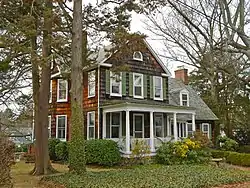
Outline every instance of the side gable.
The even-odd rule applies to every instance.
[[[196,110],[196,120],[218,120],[217,116],[212,112],[212,111],[202,99],[191,86],[187,85],[186,85],[181,81],[174,78],[169,78],[169,103],[172,105],[179,106],[180,104],[180,92],[183,91],[187,90],[189,94],[189,105],[190,107],[194,107]]]

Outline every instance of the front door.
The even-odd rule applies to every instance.
[[[136,138],[144,138],[144,114],[134,114],[133,117],[133,137]]]

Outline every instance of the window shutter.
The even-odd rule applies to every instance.
[[[110,70],[106,70],[106,94],[110,94]]]
[[[147,75],[144,74],[143,77],[143,88],[144,92],[143,90],[144,96],[144,98],[147,98],[147,93],[148,89],[147,84]]]
[[[129,73],[129,96],[131,96],[132,98],[133,94],[133,73]]]
[[[202,124],[200,124],[200,133],[204,134],[203,133],[202,128]]]
[[[208,128],[209,132],[209,138],[212,139],[212,127],[210,123],[209,125],[209,130]]]
[[[153,99],[154,98],[153,94],[154,96],[154,87],[153,80],[153,76],[150,76],[150,99]]]
[[[126,96],[126,72],[122,72],[122,95],[125,96]]]
[[[163,92],[163,100],[167,100],[167,91],[168,93],[166,85],[167,83],[167,78],[163,78],[163,82],[162,80],[163,84],[163,88],[162,86]]]

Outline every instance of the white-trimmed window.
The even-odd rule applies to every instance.
[[[133,86],[133,90],[134,98],[143,98],[143,74],[135,73],[133,73],[133,81],[134,85]]]
[[[110,113],[110,138],[120,138],[121,136],[121,112],[112,112],[114,113]]]
[[[143,61],[143,56],[141,52],[139,51],[135,51],[133,54],[133,58],[134,60]]]
[[[155,76],[153,77],[154,93],[154,100],[163,100],[163,94],[162,81],[162,77]]]
[[[48,116],[48,138],[51,138],[51,116],[52,115]]]
[[[110,86],[111,96],[121,96],[122,81],[121,74],[122,73],[113,73],[111,72],[110,82]]]
[[[207,135],[209,139],[209,124],[207,123],[202,123],[201,128],[203,130],[201,130],[203,134]]]
[[[62,79],[58,79],[57,86],[57,102],[67,102],[68,96],[68,84],[67,80]]]
[[[87,140],[91,139],[95,139],[95,112],[93,111],[89,112],[87,114]]]
[[[88,97],[94,97],[95,95],[95,70],[88,72]]]
[[[189,106],[189,93],[187,92],[180,92],[180,105],[183,106]]]
[[[56,138],[57,138],[63,141],[66,141],[67,129],[67,115],[57,115],[56,118]]]
[[[157,137],[163,137],[164,130],[162,129],[164,128],[163,125],[163,114],[159,113],[155,113],[154,116],[155,134],[154,132],[156,138]]]
[[[52,101],[52,80],[50,80],[50,85],[49,98],[49,103],[53,102]]]

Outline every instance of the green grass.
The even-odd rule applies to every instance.
[[[68,188],[78,188],[82,187],[101,188],[133,188],[131,187],[140,188],[152,188],[163,188],[202,188],[211,187],[224,184],[228,184],[238,182],[243,182],[250,181],[250,172],[232,169],[224,168],[219,168],[212,166],[199,165],[195,165],[165,166],[154,165],[131,169],[116,170],[104,172],[87,172],[86,176],[80,176],[73,174],[68,173],[64,175],[58,176],[46,177],[45,180],[56,182],[56,183],[65,185]]]

